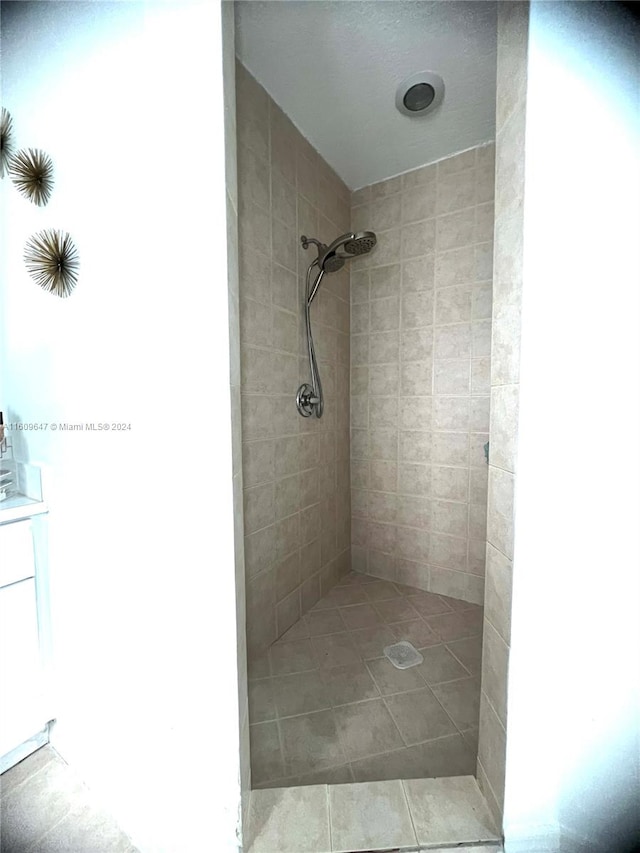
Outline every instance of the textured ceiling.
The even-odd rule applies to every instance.
[[[241,0],[236,3],[236,48],[238,57],[351,189],[356,189],[488,141],[494,138],[496,42],[496,3],[488,2],[377,0],[266,0]],[[441,74],[445,83],[445,101],[431,114],[414,118],[402,116],[395,107],[395,89],[404,78],[426,69]]]

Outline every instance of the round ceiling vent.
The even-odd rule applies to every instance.
[[[426,71],[418,73],[407,78],[398,86],[396,93],[396,107],[403,114],[409,116],[422,116],[432,111],[442,102],[444,95],[444,83],[441,77],[434,73]]]

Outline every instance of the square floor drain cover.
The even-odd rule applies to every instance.
[[[406,669],[422,663],[424,659],[422,655],[412,644],[407,641],[402,641],[384,648],[384,654],[397,669]]]

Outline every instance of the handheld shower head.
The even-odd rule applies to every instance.
[[[377,241],[375,233],[366,231],[343,234],[327,246],[318,242],[318,264],[324,272],[331,273],[339,271],[344,265],[345,261],[350,260],[354,257],[365,254],[372,250]],[[306,243],[312,242],[310,238],[304,238]],[[339,251],[343,249],[346,254]]]
[[[372,250],[376,244],[377,240],[375,233],[368,231],[363,232],[353,232],[342,235],[335,240],[328,246],[313,238],[302,236],[301,241],[302,246],[305,250],[313,242],[318,248],[318,258],[311,263],[318,266],[321,273],[334,273],[342,269],[346,261],[350,260],[357,256],[365,254]],[[308,298],[309,305],[313,300],[320,285],[321,275],[316,280]],[[339,249],[344,249],[344,253],[340,253]]]
[[[339,271],[345,265],[345,259],[334,253],[327,252],[320,262],[322,269],[327,273],[331,273]]]
[[[355,232],[342,235],[335,240],[326,250],[320,261],[321,266],[325,266],[328,262],[334,258],[344,261],[349,260],[356,256],[362,255],[367,253],[373,249],[377,242],[376,235],[372,232]],[[343,249],[347,254],[338,254],[339,249]],[[326,269],[327,273],[334,270]]]

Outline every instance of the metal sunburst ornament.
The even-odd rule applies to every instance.
[[[78,281],[79,258],[77,250],[69,234],[63,231],[52,229],[47,229],[36,234],[27,241],[24,253],[25,264],[30,275],[37,284],[45,290],[63,298],[69,296]]]
[[[53,187],[53,163],[50,157],[43,151],[29,148],[20,150],[16,154],[11,156],[9,162],[9,173],[13,182],[22,195],[37,205],[42,206],[46,205],[51,195]]]
[[[2,106],[0,117],[0,178],[3,178],[8,171],[9,163],[14,148],[13,131],[13,121],[11,116],[7,109]]]

